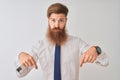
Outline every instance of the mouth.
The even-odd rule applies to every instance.
[[[56,32],[61,32],[62,30],[58,28],[54,28],[53,31]]]

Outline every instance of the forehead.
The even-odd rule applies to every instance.
[[[59,18],[57,19],[62,18],[66,18],[65,14],[59,13],[60,14],[54,13],[52,13],[49,18],[55,18],[55,19]]]

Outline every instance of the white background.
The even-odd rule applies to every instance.
[[[39,66],[38,70],[33,69],[26,77],[20,79],[16,76],[14,64],[17,54],[22,51],[29,50],[33,43],[40,39],[40,38],[44,37],[47,27],[47,22],[46,11],[49,5],[55,2],[61,2],[66,5],[67,5],[70,11],[69,11],[67,27],[68,33],[81,38],[87,42],[88,43],[93,45],[97,45],[101,46],[103,50],[108,54],[109,60],[110,63],[108,67],[102,67],[95,64],[85,64],[80,70],[80,80],[120,80],[119,74],[120,70],[120,50],[120,46],[119,48],[120,42],[120,0],[0,0],[0,80],[43,80],[43,76]]]

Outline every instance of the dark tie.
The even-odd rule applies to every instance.
[[[61,75],[60,62],[60,47],[61,46],[57,45],[55,47],[55,53],[54,66],[54,80],[61,80]]]

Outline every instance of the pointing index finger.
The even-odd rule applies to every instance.
[[[38,68],[36,63],[34,59],[32,57],[31,62],[35,69],[37,69]]]
[[[81,57],[80,62],[80,66],[81,68],[84,62],[84,53]]]

